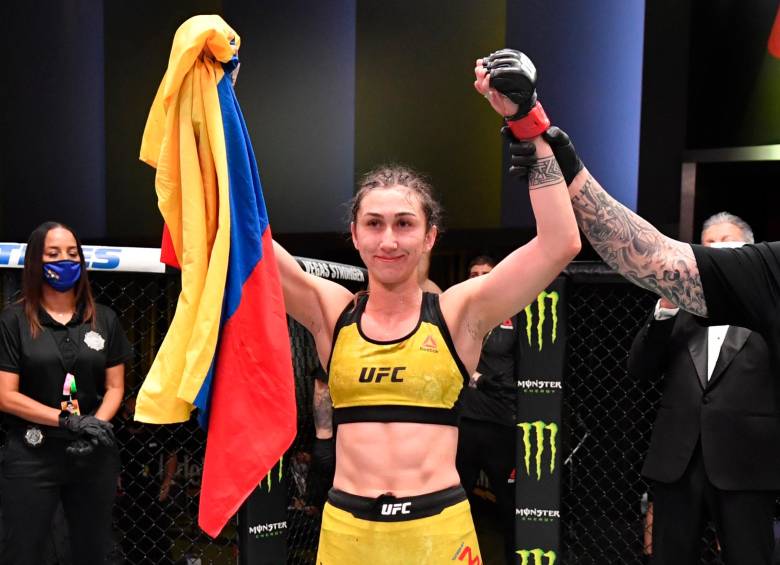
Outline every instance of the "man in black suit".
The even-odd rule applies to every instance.
[[[653,482],[653,516],[652,549],[655,564],[699,564],[701,552],[700,540],[707,515],[715,522],[723,558],[727,565],[770,564],[774,541],[772,528],[776,490],[780,489],[780,395],[780,381],[770,372],[770,357],[766,342],[758,333],[735,326],[704,327],[693,315],[679,310],[663,297],[634,340],[629,359],[629,374],[644,378],[664,376],[663,395],[642,474]],[[752,230],[742,219],[727,213],[720,213],[707,220],[702,231],[702,244],[716,246],[736,246],[742,243],[753,243]]]

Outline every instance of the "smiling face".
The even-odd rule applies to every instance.
[[[387,188],[376,188],[368,191],[362,199],[354,221],[351,225],[352,240],[369,272],[370,277],[383,284],[394,285],[410,280],[416,281],[418,263],[423,253],[431,250],[436,236],[436,226],[428,227],[428,222],[416,193],[404,186],[394,185]]]

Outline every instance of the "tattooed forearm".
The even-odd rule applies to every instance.
[[[539,159],[529,170],[528,179],[529,190],[534,190],[551,186],[563,181],[563,177],[557,162],[553,156]]]
[[[588,178],[581,190],[572,194],[572,203],[579,226],[595,249],[608,265],[636,284],[670,300],[684,309],[698,315],[707,316],[707,310],[696,260],[689,245],[666,237],[650,224],[618,202],[602,189],[592,177]]]
[[[319,380],[315,380],[313,400],[313,413],[315,429],[318,433],[318,437],[330,437],[332,433],[333,407],[328,385]]]

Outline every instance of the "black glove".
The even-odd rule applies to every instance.
[[[506,138],[509,143],[510,163],[509,174],[514,177],[525,177],[528,173],[528,168],[534,166],[537,161],[534,143],[527,141],[520,141],[515,138],[508,126],[501,127],[501,134]]]
[[[321,509],[324,505],[327,499],[328,490],[333,486],[333,479],[335,472],[335,438],[324,439],[316,438],[312,450],[312,462],[309,485],[309,500],[311,504]]]
[[[542,135],[550,146],[568,187],[576,176],[584,167],[582,162],[576,153],[575,149],[568,135],[557,127],[553,126],[546,130]]]
[[[94,452],[94,450],[97,440],[89,440],[80,438],[73,441],[67,446],[65,450],[67,454],[80,457],[89,455]]]
[[[529,58],[521,52],[510,49],[503,49],[491,54],[483,60],[483,65],[490,74],[489,86],[504,95],[519,106],[516,114],[505,118],[509,121],[517,120],[527,115],[535,107],[537,100],[537,96],[535,88],[537,74],[535,67]]]
[[[64,411],[60,414],[59,421],[59,426],[76,434],[82,438],[93,439],[98,443],[109,448],[115,444],[115,438],[113,432],[113,426],[108,422],[99,419],[91,415],[77,415]]]
[[[316,438],[313,446],[312,453],[313,466],[321,476],[331,479],[335,471],[335,439],[332,437],[327,439]]]

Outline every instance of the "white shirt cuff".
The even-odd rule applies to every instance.
[[[661,321],[669,319],[675,316],[679,312],[679,308],[664,308],[660,306],[661,301],[659,300],[656,304],[654,312],[654,319],[657,321]]]

